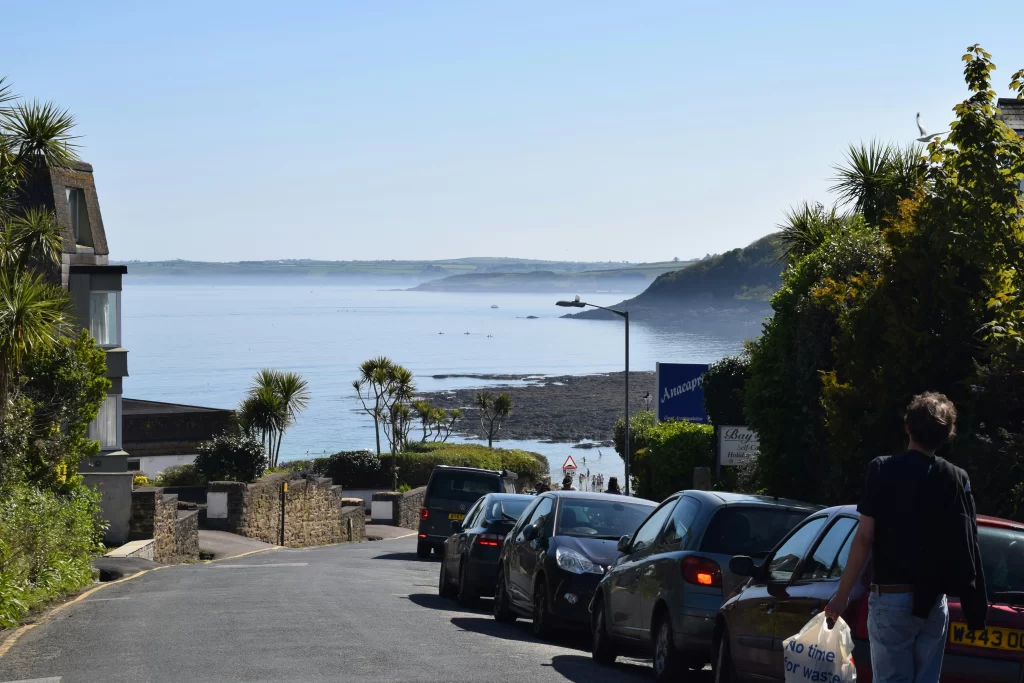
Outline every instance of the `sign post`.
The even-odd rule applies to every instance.
[[[563,473],[570,471],[574,471],[578,469],[576,464],[574,460],[571,455],[568,456],[563,464],[562,469]]]

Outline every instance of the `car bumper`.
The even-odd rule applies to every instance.
[[[682,611],[677,615],[674,634],[675,647],[681,652],[690,655],[703,657],[710,662],[714,628],[717,610],[700,608],[684,607]]]
[[[561,623],[567,626],[583,629],[589,629],[591,616],[589,607],[602,576],[594,574],[560,574],[552,586],[551,599],[551,611],[554,617]]]
[[[470,581],[480,594],[488,595],[492,593],[496,584],[497,579],[498,565],[497,559],[491,560],[470,558],[467,563],[466,568],[466,577]]]
[[[428,544],[437,547],[441,547],[449,536],[442,535],[424,534],[423,532],[419,532],[417,536],[418,542]]]

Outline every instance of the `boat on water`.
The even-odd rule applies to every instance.
[[[491,305],[490,308],[494,309],[498,309],[500,307],[497,305]]]

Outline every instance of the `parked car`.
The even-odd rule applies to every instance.
[[[606,569],[618,556],[617,544],[620,537],[633,531],[656,505],[650,501],[611,494],[564,491],[551,491],[538,496],[525,511],[506,539],[501,552],[494,602],[494,617],[500,621],[514,621],[517,616],[532,617],[534,634],[547,639],[556,625],[572,628],[586,628],[589,624],[588,606],[595,589]]]
[[[476,502],[462,521],[452,520],[451,525],[454,532],[445,542],[439,574],[439,594],[445,597],[456,597],[461,604],[469,606],[482,594],[492,594],[495,584],[500,550],[507,535],[534,497],[529,495],[509,494],[488,494]]]
[[[464,519],[469,508],[483,496],[489,493],[515,493],[514,482],[518,476],[514,473],[476,468],[439,465],[434,468],[428,481],[418,527],[417,557],[428,557],[432,549],[440,552],[445,541],[451,533],[451,521]]]
[[[752,558],[734,557],[732,572],[751,575],[748,581],[722,606],[715,629],[715,681],[784,680],[782,641],[798,632],[811,617],[823,609],[837,588],[859,520],[855,506],[839,506],[820,511],[799,525],[760,566]],[[990,605],[985,632],[968,631],[959,601],[949,598],[950,627],[943,664],[942,683],[1020,683],[1024,675],[1024,524],[978,515],[978,533]],[[851,603],[844,617],[853,632],[855,646],[853,655],[860,683],[872,683],[872,673],[867,627],[867,587],[869,570],[851,595]]]
[[[712,638],[716,616],[726,596],[745,579],[727,569],[733,555],[765,556],[796,524],[821,507],[785,499],[710,491],[683,491],[670,496],[655,509],[631,536],[622,538],[617,548],[622,554],[602,578],[591,604],[592,655],[598,662],[611,664],[620,652],[653,653],[655,680],[675,679],[689,668],[699,669],[711,660]]]

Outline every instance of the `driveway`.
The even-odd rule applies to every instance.
[[[278,549],[219,562],[161,568],[125,582],[109,586],[74,603],[26,633],[0,659],[0,681],[52,678],[54,682],[223,681],[516,681],[650,681],[649,664],[631,659],[608,669],[591,662],[585,638],[570,638],[550,645],[533,639],[527,621],[503,626],[489,616],[490,602],[485,599],[478,610],[465,610],[436,594],[438,562],[416,560],[414,538],[308,549]]]

